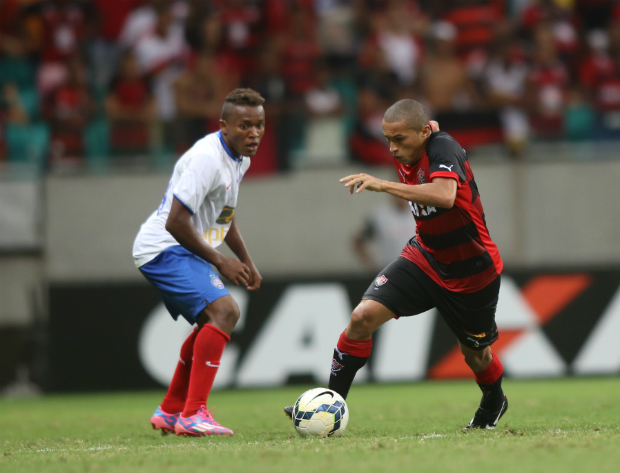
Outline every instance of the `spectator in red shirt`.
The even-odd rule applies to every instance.
[[[381,94],[381,91],[368,86],[358,89],[358,120],[355,128],[349,137],[349,146],[353,159],[371,165],[375,165],[384,166],[393,165],[393,158],[385,141],[382,128],[382,122],[385,111],[391,101],[391,96],[385,94]]]
[[[593,30],[588,35],[588,43],[589,49],[588,54],[581,63],[579,70],[579,82],[586,93],[587,98],[591,100],[599,109],[605,109],[612,105],[620,99],[620,90],[617,85],[614,87],[614,83],[618,81],[618,67],[614,59],[610,53],[610,38],[614,44],[614,48],[619,47],[618,41],[620,38],[620,28],[615,23],[610,27],[609,34],[602,30]],[[619,97],[614,100],[614,96]],[[615,88],[616,92],[612,92]]]
[[[94,103],[86,86],[86,71],[82,62],[79,58],[75,57],[67,61],[68,77],[66,83],[58,87],[48,98],[44,114],[51,128],[52,135],[51,150],[51,157],[53,162],[75,162],[76,159],[83,158],[85,153],[84,133],[90,119],[94,114]]]
[[[27,22],[33,22],[38,24],[38,28],[28,28],[30,35],[29,42],[34,49],[40,53],[41,63],[39,70],[38,84],[41,95],[45,96],[66,80],[68,72],[66,60],[76,55],[87,56],[85,49],[87,39],[94,36],[95,28],[96,11],[92,3],[78,0],[44,0],[27,8],[25,13]],[[36,37],[33,33],[38,30],[40,36]]]
[[[106,100],[107,115],[110,122],[110,138],[112,150],[119,153],[146,152],[150,145],[150,125],[156,120],[156,107],[150,84],[146,77],[142,74],[133,52],[129,50],[124,53],[120,63],[119,74],[113,79]]]
[[[560,6],[553,0],[540,0],[528,6],[523,12],[521,23],[526,33],[536,40],[537,30],[540,25],[549,25],[553,34],[557,53],[567,64],[571,61],[579,46],[579,42],[577,31],[580,23],[579,19],[570,8]]]
[[[287,91],[296,97],[300,97],[315,85],[313,77],[313,67],[316,61],[320,57],[321,51],[316,38],[314,18],[299,7],[293,11],[289,30],[283,40],[282,61],[282,72],[287,84]]]
[[[498,27],[504,23],[504,2],[501,0],[468,0],[464,1],[460,0],[443,18],[457,27],[456,48],[460,57],[466,58],[475,51],[483,50],[487,50],[495,38],[495,32]]]
[[[535,33],[535,52],[534,63],[528,75],[526,96],[529,102],[530,118],[530,123],[532,131],[536,136],[546,138],[557,138],[563,136],[563,114],[569,80],[569,75],[566,68],[559,58],[553,30],[550,25],[544,24],[537,27]]]

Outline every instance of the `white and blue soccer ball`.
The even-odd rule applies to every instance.
[[[304,393],[299,397],[294,406],[292,419],[297,432],[301,437],[312,436],[325,438],[328,437],[338,437],[342,435],[348,423],[349,417],[349,410],[344,398],[334,391],[326,388],[314,388]]]

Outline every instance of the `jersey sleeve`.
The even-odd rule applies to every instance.
[[[427,148],[427,153],[429,161],[429,179],[431,180],[436,177],[455,179],[460,189],[462,183],[466,182],[466,177],[463,165],[466,159],[465,150],[451,136],[444,132],[437,132]]]
[[[192,213],[192,215],[196,213],[206,198],[209,192],[217,182],[219,170],[216,164],[216,160],[213,156],[205,155],[196,155],[190,160],[173,189],[173,195],[178,200]]]

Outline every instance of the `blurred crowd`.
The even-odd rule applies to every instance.
[[[298,167],[359,161],[374,165],[392,164],[380,129],[384,109],[400,98],[413,98],[424,103],[441,126],[469,148],[489,143],[505,143],[508,154],[518,158],[532,140],[612,139],[620,136],[620,2],[607,0],[85,0],[0,0],[0,161],[36,161],[43,170],[54,166],[79,166],[91,160],[178,155],[204,134],[217,129],[223,98],[235,87],[253,87],[266,98],[267,131],[250,173],[265,174]]]

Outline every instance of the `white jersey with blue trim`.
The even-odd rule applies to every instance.
[[[236,158],[226,144],[220,132],[207,135],[195,143],[176,163],[170,182],[159,208],[143,223],[134,242],[133,255],[136,266],[140,267],[157,257],[163,250],[179,244],[165,228],[166,223],[174,197],[192,213],[192,222],[197,231],[210,246],[216,247],[221,244],[230,228],[237,204],[239,186],[243,176],[250,166],[250,157]]]

